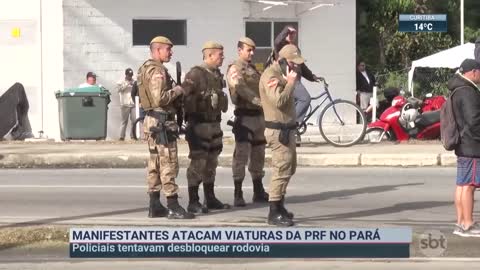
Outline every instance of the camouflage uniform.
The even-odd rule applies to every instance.
[[[173,91],[169,91],[172,87],[172,81],[166,69],[162,63],[152,60],[147,60],[139,70],[138,83],[140,89],[144,86],[144,98],[142,95],[142,90],[140,90],[142,105],[147,113],[144,120],[144,131],[148,144],[150,155],[147,166],[148,170],[147,179],[149,193],[162,190],[167,197],[177,194],[178,187],[175,181],[179,171],[176,140],[169,141],[167,145],[157,144],[154,136],[149,128],[158,126],[159,120],[152,115],[156,112],[161,113],[166,113],[168,119],[166,123],[172,131],[178,130],[178,126],[174,120],[175,108],[172,106],[173,102],[179,95]],[[155,103],[150,105],[149,99]]]
[[[186,137],[189,147],[189,159],[191,160],[187,170],[187,177],[189,189],[189,205],[187,210],[195,213],[200,212],[206,212],[210,209],[222,209],[230,207],[217,200],[214,194],[214,185],[218,161],[218,157],[222,150],[223,146],[222,138],[223,134],[220,124],[222,112],[226,112],[228,108],[228,101],[227,97],[223,91],[224,83],[223,76],[217,67],[210,67],[205,64],[194,67],[187,73],[182,87],[188,90],[190,94],[184,97],[184,103],[185,119],[187,123],[186,130]],[[199,203],[198,188],[203,181],[205,200],[204,207]],[[214,48],[223,49],[220,44],[211,42],[204,45],[204,49],[209,48]]]
[[[262,180],[264,176],[265,148],[266,139],[264,135],[265,127],[265,123],[258,90],[259,85],[260,75],[254,65],[240,58],[230,65],[227,72],[227,80],[229,88],[231,100],[235,107],[234,113],[236,117],[233,126],[233,132],[235,136],[235,145],[232,168],[234,184],[235,184],[234,201],[234,206],[245,206],[245,202],[243,198],[242,183],[245,177],[245,168],[250,158],[248,169],[251,175],[254,187],[254,191],[253,202],[268,202],[268,194],[264,191]],[[250,38],[242,38],[239,42],[250,47],[255,48],[255,44]]]
[[[260,79],[259,91],[264,112],[266,125],[265,135],[268,143],[272,150],[272,175],[269,192],[270,210],[268,220],[269,224],[284,226],[289,226],[293,225],[293,214],[288,212],[284,206],[284,199],[289,181],[296,170],[297,161],[295,135],[296,124],[295,120],[296,114],[293,93],[295,83],[288,83],[283,74],[282,69],[279,63],[274,63],[265,70]],[[279,53],[280,57],[299,64],[304,63],[297,48],[293,45],[286,45]]]
[[[175,116],[176,110],[174,106],[174,101],[178,99],[183,92],[177,87],[172,89],[172,80],[167,70],[160,61],[149,59],[139,68],[137,82],[141,102],[146,114],[144,121],[144,131],[150,154],[147,167],[147,174],[148,192],[150,195],[150,202],[149,217],[153,217],[168,216],[170,218],[192,218],[192,215],[186,215],[181,210],[176,212],[180,207],[177,200],[178,187],[175,181],[179,171],[177,145],[176,139],[178,135],[178,126],[175,120]],[[167,198],[168,211],[160,203],[159,198],[161,189]],[[170,41],[163,37],[158,37],[152,40],[152,43],[157,42],[171,45]],[[158,131],[153,132],[151,128],[160,128],[165,131]],[[166,140],[162,141],[158,137],[163,135]]]

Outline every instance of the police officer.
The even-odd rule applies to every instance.
[[[204,212],[208,212],[208,209],[226,209],[230,207],[217,199],[214,192],[214,186],[218,157],[222,150],[223,145],[222,140],[223,134],[220,124],[222,112],[226,112],[228,108],[228,98],[222,89],[226,86],[219,68],[223,62],[224,57],[223,52],[223,46],[216,42],[210,41],[205,43],[202,49],[204,63],[194,67],[187,73],[184,81],[182,87],[189,92],[184,99],[185,120],[187,124],[186,129],[186,137],[189,147],[189,156],[190,162],[187,173],[189,196],[189,204],[187,210],[193,213]],[[200,204],[198,192],[200,183],[203,183],[204,199],[204,205]]]
[[[175,112],[174,101],[187,92],[180,86],[172,87],[172,80],[163,64],[170,61],[172,54],[172,49],[173,45],[169,39],[165,37],[159,36],[153,39],[150,44],[151,59],[147,60],[139,69],[137,82],[141,103],[143,108],[146,112],[144,123],[144,130],[148,143],[150,155],[148,162],[147,172],[148,192],[150,197],[149,212],[148,216],[152,218],[166,216],[170,219],[188,219],[195,218],[193,214],[186,211],[182,208],[178,202],[178,187],[175,182],[179,169],[176,138],[178,137],[178,126],[175,120]],[[167,198],[167,209],[160,202],[160,191],[161,189]]]
[[[235,147],[232,168],[235,188],[234,193],[234,206],[242,207],[246,205],[243,196],[242,185],[245,175],[245,167],[250,157],[249,170],[252,178],[254,191],[253,202],[268,202],[268,195],[265,191],[263,186],[262,179],[264,176],[265,144],[266,142],[264,134],[265,128],[265,123],[258,90],[260,78],[260,74],[251,62],[255,49],[255,42],[249,38],[245,37],[239,40],[237,44],[238,56],[240,57],[230,65],[227,72],[227,80],[231,99],[235,107],[234,113],[236,117],[233,126],[233,131],[235,138]]]
[[[299,78],[297,71],[299,67],[304,61],[296,46],[290,44],[283,47],[279,53],[279,59],[265,70],[260,79],[259,89],[262,106],[264,111],[266,128],[265,133],[266,139],[272,150],[272,176],[270,184],[269,196],[270,210],[268,216],[268,224],[280,226],[293,226],[293,214],[287,211],[284,206],[284,198],[289,181],[296,170],[296,145],[295,141],[296,117],[293,91],[294,93],[295,84]]]

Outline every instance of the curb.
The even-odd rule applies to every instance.
[[[56,154],[14,154],[0,155],[0,168],[145,168],[147,165],[148,153],[136,154],[97,154],[85,153],[69,154],[58,153]],[[445,153],[435,154],[429,153],[417,154],[325,154],[305,153],[297,155],[297,166],[302,167],[355,167],[362,166],[371,167],[375,166],[386,167],[431,167],[435,166],[452,167],[456,166],[456,156],[452,153]],[[221,154],[219,157],[219,166],[228,167],[232,167],[232,154]],[[187,167],[190,161],[187,154],[179,154],[179,163],[180,167]],[[271,155],[267,154],[265,158],[265,167],[272,167]]]

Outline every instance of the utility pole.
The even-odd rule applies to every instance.
[[[460,21],[460,33],[461,45],[465,44],[464,43],[464,0],[460,0]]]

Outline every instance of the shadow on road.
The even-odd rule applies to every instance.
[[[374,209],[359,211],[354,211],[346,213],[331,215],[326,215],[313,217],[301,218],[297,220],[301,222],[304,221],[320,221],[325,220],[346,219],[357,218],[371,216],[382,215],[396,213],[406,211],[425,209],[445,206],[452,205],[452,201],[421,201],[419,202],[413,202],[401,203],[391,206]]]
[[[291,204],[312,202],[321,201],[330,199],[335,198],[343,198],[356,195],[377,193],[381,193],[396,190],[399,188],[413,186],[424,185],[424,183],[407,183],[409,184],[386,185],[365,187],[352,189],[348,189],[333,191],[329,191],[316,194],[305,195],[287,196],[286,199],[286,204]]]
[[[316,202],[330,199],[335,198],[341,198],[351,196],[364,194],[381,193],[395,190],[399,188],[420,185],[424,185],[424,183],[409,183],[407,184],[385,185],[378,186],[374,186],[351,189],[347,189],[335,191],[329,191],[316,194],[303,195],[287,196],[285,200],[287,206],[289,204],[304,203]],[[234,208],[227,210],[225,210],[230,212],[241,211],[252,209],[264,208],[268,206],[268,204],[247,204],[247,207]],[[212,215],[224,213],[226,211],[215,211],[207,214],[208,215]]]

